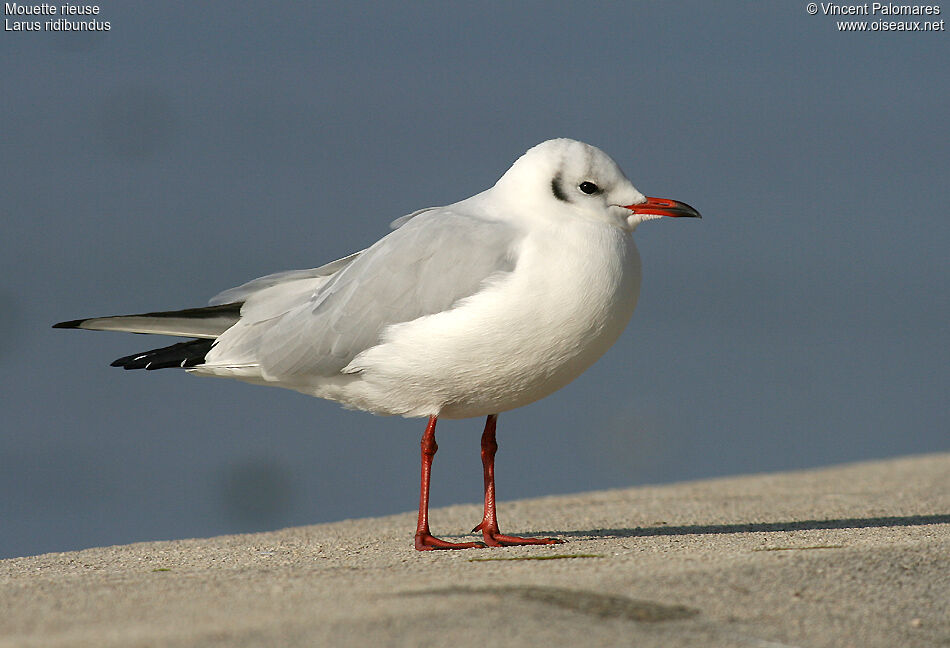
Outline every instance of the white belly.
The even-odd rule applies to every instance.
[[[640,259],[631,236],[611,226],[587,222],[571,224],[571,233],[547,231],[525,239],[515,270],[450,310],[387,328],[380,344],[360,354],[347,368],[358,372],[313,389],[310,393],[339,401],[348,406],[384,414],[465,418],[502,412],[533,402],[568,384],[590,366],[617,340],[633,313],[640,287]]]

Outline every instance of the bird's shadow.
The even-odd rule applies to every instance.
[[[548,531],[539,533],[570,537],[609,538],[724,534],[759,532],[782,532],[808,530],[851,529],[918,526],[950,523],[950,514],[934,514],[928,515],[872,517],[862,518],[836,518],[832,519],[747,523],[706,525],[659,526],[626,528],[608,528],[568,531]]]

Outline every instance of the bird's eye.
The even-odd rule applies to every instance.
[[[579,184],[579,189],[584,193],[590,195],[597,193],[599,189],[597,185],[589,181],[585,181]]]

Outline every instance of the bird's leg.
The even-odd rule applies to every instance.
[[[483,465],[484,487],[484,512],[483,519],[472,531],[482,530],[486,545],[495,547],[502,546],[543,544],[557,544],[563,541],[553,538],[529,538],[505,535],[500,533],[496,513],[494,470],[494,459],[498,447],[495,436],[496,431],[497,413],[488,416],[481,440],[481,456]]]
[[[449,549],[461,549],[486,546],[479,542],[454,543],[441,540],[431,535],[428,522],[428,508],[431,468],[433,458],[438,449],[435,438],[436,416],[431,416],[429,420],[421,442],[421,475],[420,498],[418,522],[415,537],[415,549],[420,550]]]

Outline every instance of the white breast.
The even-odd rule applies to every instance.
[[[618,338],[632,315],[639,294],[640,260],[631,235],[606,224],[575,220],[560,227],[537,231],[525,238],[515,270],[491,280],[485,288],[448,311],[389,327],[384,333],[383,342],[361,353],[346,370],[354,373],[313,390],[314,395],[341,401],[345,405],[384,414],[462,418],[498,413],[536,401],[569,383],[598,359]]]

